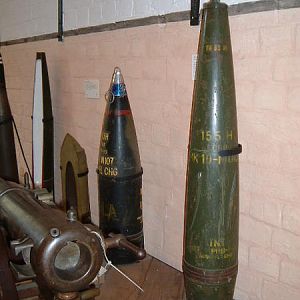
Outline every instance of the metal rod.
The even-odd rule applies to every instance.
[[[193,26],[197,26],[199,25],[200,13],[199,15],[200,5],[200,0],[191,0],[191,8],[190,21],[190,25]]]
[[[63,2],[63,0],[58,0],[58,41],[62,42],[64,38],[64,20],[63,21],[64,17]]]

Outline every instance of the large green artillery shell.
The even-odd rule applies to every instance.
[[[79,221],[86,224],[91,222],[88,183],[88,169],[86,155],[84,150],[75,139],[74,137],[67,133],[64,140],[61,148],[60,161],[62,184],[62,206],[64,211],[67,211],[73,208],[76,212]]]
[[[53,121],[52,106],[50,88],[46,58],[45,52],[38,52],[36,57],[34,89],[33,108],[33,117],[32,115],[33,124],[32,128],[33,134],[32,140],[33,140],[32,150],[33,156],[33,177],[35,188],[45,188],[50,192],[54,192],[54,136]]]
[[[238,248],[239,186],[238,155],[241,151],[241,147],[238,142],[236,107],[233,66],[227,5],[214,0],[204,4],[198,53],[198,62],[194,90],[189,147],[186,192],[185,231],[185,239],[183,265],[187,300],[232,300],[233,296],[238,266]]]
[[[127,239],[138,247],[143,247],[142,203],[142,171],[135,128],[131,110],[123,78],[119,68],[115,68],[110,89],[108,93],[108,98],[101,135],[98,168],[99,197],[100,227],[104,234],[115,233],[120,233],[126,236]],[[136,256],[124,249],[110,249],[107,256],[116,264],[121,264],[133,262],[137,260]]]
[[[2,59],[0,54],[0,176],[6,180],[11,181],[18,183],[19,181],[16,153],[14,138],[13,127],[13,119],[10,108],[7,95],[6,89],[4,69]]]

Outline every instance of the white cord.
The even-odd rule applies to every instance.
[[[8,193],[12,191],[22,191],[24,190],[18,187],[10,187],[12,188],[8,188],[0,193],[0,198],[1,198]]]
[[[91,231],[91,233],[93,233],[97,236],[100,241],[103,251],[104,257],[107,263],[104,268],[106,269],[104,270],[108,270],[108,267],[112,267],[128,280],[140,290],[140,291],[144,292],[144,290],[133,280],[119,269],[114,265],[112,263],[108,258],[106,252],[105,242],[104,241],[102,237],[99,233],[95,231]],[[102,271],[101,270],[100,271],[98,274],[100,276],[104,274],[100,272]]]

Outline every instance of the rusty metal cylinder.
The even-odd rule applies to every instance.
[[[34,271],[40,281],[53,291],[64,293],[80,291],[88,287],[90,282],[96,277],[102,263],[103,257],[100,243],[96,236],[80,223],[72,220],[68,220],[65,213],[55,208],[53,208],[35,199],[32,193],[18,185],[14,184],[10,184],[0,178],[0,220],[9,234],[10,238],[14,238],[27,236],[33,243],[30,261]]]
[[[136,134],[132,113],[129,102],[123,77],[119,68],[115,68],[110,89],[107,95],[108,100],[104,118],[101,136],[98,166],[99,200],[100,222],[100,227],[106,237],[109,233],[122,234],[132,243],[139,247],[143,247],[142,199],[142,172]],[[123,248],[119,249],[110,249],[107,256],[116,264],[122,264],[134,262],[138,259],[133,253]]]
[[[238,143],[237,121],[234,76],[229,24],[228,19],[227,5],[216,0],[204,4],[198,53],[198,61],[194,89],[189,146],[186,191],[185,226],[183,267],[187,300],[233,300],[234,290],[238,267],[239,188],[238,155],[241,151],[241,147]]]
[[[6,180],[12,181],[18,183],[19,181],[16,153],[14,137],[13,126],[13,119],[7,95],[5,80],[4,68],[1,56],[0,54],[0,176]]]

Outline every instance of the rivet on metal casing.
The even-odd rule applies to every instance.
[[[67,220],[71,222],[77,221],[77,215],[76,211],[72,206],[67,212]]]
[[[50,235],[54,238],[59,237],[60,233],[59,229],[57,228],[51,228],[50,231]]]

